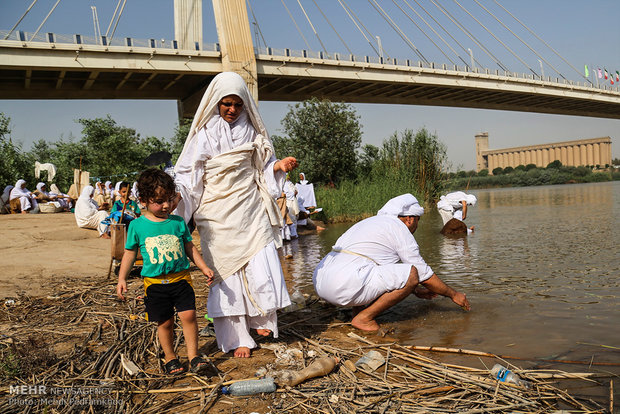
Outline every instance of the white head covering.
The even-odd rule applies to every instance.
[[[304,177],[302,179],[301,177],[300,184],[308,184],[308,181],[306,180],[305,173],[301,172],[303,173],[300,173],[300,176]]]
[[[138,198],[137,181],[134,181],[134,182],[131,189],[131,196],[136,199]]]
[[[42,188],[47,185],[46,184],[42,182],[38,182],[40,183],[37,183],[36,187],[39,192],[43,192],[42,189]]]
[[[86,200],[90,199],[94,192],[94,187],[90,185],[89,185],[85,187],[84,187],[78,199],[81,200],[87,199]]]
[[[111,192],[110,185],[112,184],[111,181],[106,181],[104,185],[104,189],[106,193],[107,194],[111,194]]]
[[[59,195],[62,194],[61,192],[55,183],[52,183],[50,187],[51,192]]]
[[[28,196],[30,195],[30,191],[26,188],[22,189],[21,187],[27,182],[23,179],[19,179],[16,183],[14,188],[11,190],[10,195],[10,200],[11,200],[22,197],[23,196]]]
[[[241,76],[233,72],[222,72],[214,77],[204,94],[194,118],[182,152],[179,159],[186,159],[194,154],[187,154],[195,147],[198,133],[208,123],[208,128],[217,132],[217,140],[209,139],[208,142],[217,153],[221,153],[247,142],[247,137],[254,134],[248,134],[248,129],[253,128],[256,133],[268,138],[268,134],[253,98],[245,82]],[[219,116],[218,104],[221,99],[230,95],[235,95],[242,99],[244,104],[242,112],[235,122],[229,124]],[[220,142],[226,137],[232,142]],[[239,138],[246,142],[238,142]],[[201,160],[193,160],[194,164]]]
[[[448,211],[453,211],[462,207],[461,201],[465,201],[469,205],[475,205],[478,199],[472,194],[467,194],[461,191],[455,191],[457,192],[452,192],[445,195],[441,196],[437,204],[437,209],[442,209]]]
[[[411,194],[407,193],[391,199],[378,211],[377,215],[407,216],[419,216],[423,215],[424,211],[423,207],[420,206],[416,198]]]
[[[11,191],[14,187],[13,185],[7,185],[5,188],[1,197],[2,201],[6,203],[7,202],[9,201],[9,198]]]

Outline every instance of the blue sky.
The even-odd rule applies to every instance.
[[[395,105],[353,104],[361,120],[364,143],[378,145],[396,131],[426,127],[446,144],[453,168],[473,169],[475,165],[474,134],[489,131],[491,149],[604,136],[612,136],[612,157],[620,158],[620,120],[457,108]],[[547,60],[544,74],[556,76],[551,65],[569,79],[582,81],[583,65],[606,67],[610,71],[620,70],[620,27],[617,23],[620,10],[618,0],[497,0],[579,71],[574,70],[500,8],[494,0],[478,0]],[[177,123],[176,101],[112,101],[108,100],[66,101],[3,100],[0,90],[0,111],[11,117],[12,137],[27,149],[34,140],[43,139],[52,142],[61,138],[80,137],[80,126],[74,120],[110,115],[119,124],[134,128],[143,136],[170,137]],[[321,50],[321,44],[311,29],[296,0],[284,0],[304,36],[299,33],[280,0],[250,0],[256,19],[267,46],[281,48]],[[539,58],[498,23],[473,0],[435,0],[462,23],[509,69],[522,73],[530,70],[507,51],[457,5],[465,7],[534,70],[539,71]],[[328,52],[348,53],[347,48],[357,55],[374,55],[373,49],[356,28],[336,0],[316,0],[320,11],[311,0],[301,0],[303,5]],[[114,37],[170,39],[174,37],[172,0],[128,0]],[[62,0],[40,31],[93,36],[92,5],[97,7],[101,31],[106,32],[117,2],[112,0]],[[373,35],[380,35],[385,55],[398,58],[419,60],[415,54],[387,24],[367,0],[346,0],[348,4]],[[427,59],[439,63],[449,63],[449,58],[463,65],[427,27],[426,33],[445,50],[448,58],[429,41],[391,1],[377,0]],[[454,36],[463,47],[472,49],[475,57],[483,67],[497,68],[493,61],[470,39],[453,25],[430,0],[397,0],[398,4],[419,24],[424,25],[408,6],[415,8],[427,21],[432,22],[419,5],[423,7]],[[282,134],[280,122],[289,109],[290,102],[260,102],[259,108],[271,134]],[[28,0],[1,0],[0,5],[0,30],[10,30],[32,2]],[[39,0],[16,29],[33,33],[57,1]],[[217,42],[210,1],[203,1],[204,42]],[[344,40],[344,45],[330,26],[330,22]],[[450,38],[435,25],[445,39]],[[450,41],[453,48],[458,49],[454,41]]]

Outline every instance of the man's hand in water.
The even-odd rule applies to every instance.
[[[465,294],[458,292],[456,292],[452,298],[451,298],[454,303],[460,306],[463,310],[468,311],[472,308],[471,307],[467,299]]]

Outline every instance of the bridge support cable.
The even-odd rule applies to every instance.
[[[317,0],[312,0],[315,5],[327,22],[332,29],[346,48],[350,55],[353,55],[353,53],[344,40],[340,35],[331,22],[319,6],[316,1]]]
[[[318,40],[323,50],[327,57],[329,57],[329,54],[324,44],[323,43],[309,17],[301,3],[300,0],[297,0],[297,2],[308,22],[311,28]]]
[[[437,20],[434,16],[419,3],[418,0],[413,0],[436,24],[459,46],[464,53],[468,54],[468,50]],[[463,61],[468,68],[469,66],[472,71],[474,67],[467,62],[456,52],[455,52],[461,61]],[[403,0],[406,5],[410,8],[415,11],[411,5],[406,1],[408,0]],[[480,62],[475,59],[473,60],[481,67],[483,66]]]
[[[120,11],[116,19],[116,21],[112,32],[109,39],[109,43],[107,44],[111,44],[111,42],[115,33],[116,30],[122,14],[124,10],[127,0],[124,0]],[[107,31],[106,33],[106,38],[107,36]]]
[[[584,79],[594,86],[594,84],[587,77],[583,76],[582,72],[578,70],[569,62],[557,52],[548,44],[527,26],[523,23],[509,11],[496,0],[492,0],[505,11],[514,19],[526,29],[546,46],[556,55],[572,68],[577,74]]]
[[[472,34],[460,23],[440,4],[435,0],[429,0],[447,17],[462,31],[484,51],[500,68],[506,72],[510,73],[509,69],[496,57]]]
[[[380,58],[381,54],[377,49],[372,42],[366,35],[362,29],[363,28],[374,40],[374,36],[370,32],[363,24],[355,14],[349,7],[344,0],[338,0],[339,3],[353,22],[360,32],[364,37],[371,47]],[[360,23],[361,25],[363,27],[360,27]],[[358,23],[359,20],[359,25]]]
[[[254,25],[256,30],[260,36],[260,38],[259,39],[257,35],[255,35],[257,43],[257,46],[261,47],[260,46],[260,40],[262,39],[263,44],[266,49],[267,45],[261,29],[257,19],[253,11],[250,0],[246,0],[247,5],[252,15]]]
[[[20,18],[15,24],[4,38],[3,40],[7,40],[15,29],[21,22],[29,12],[36,3],[39,0],[33,0],[33,1],[27,9]]]
[[[456,64],[445,52],[440,46],[436,44],[434,40],[428,35],[426,33],[408,13],[398,4],[397,4],[396,0],[391,0],[411,22],[424,34],[427,38],[445,57],[449,62],[456,66]],[[431,30],[442,40],[443,40],[433,28],[431,26]],[[414,10],[420,19],[422,17]],[[428,25],[422,18],[422,21]],[[452,49],[453,53],[455,51]]]
[[[282,3],[294,24],[298,32],[301,36],[303,39],[305,44],[309,51],[313,50],[312,49],[309,44],[299,27],[296,21],[291,13],[289,9],[286,5],[284,0],[281,0]]]
[[[51,15],[55,9],[58,5],[60,1],[61,0],[57,0],[53,7],[52,8],[44,19],[36,30],[31,37],[30,40],[31,41],[33,40],[47,20]]]
[[[526,42],[522,39],[498,18],[489,10],[477,0],[473,0],[476,3],[488,13],[507,30],[512,34],[540,59],[553,69],[558,75],[564,79],[566,79],[558,69],[557,69],[535,50]],[[541,80],[544,75],[542,68],[542,63],[541,66]]]
[[[531,68],[526,62],[501,40],[481,22],[466,9],[456,0],[452,0],[471,17],[482,27],[497,41],[503,46],[526,67],[536,76],[539,77],[538,73]]]
[[[108,37],[109,33],[115,18],[121,4],[123,0],[118,0],[118,2],[115,9],[113,14],[110,20],[108,27],[106,31],[105,36]]]
[[[415,53],[424,61],[428,64],[429,62],[421,52],[413,43],[404,33],[400,28],[384,10],[379,5],[376,0],[368,0],[369,2],[386,21]]]

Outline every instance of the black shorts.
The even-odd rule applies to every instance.
[[[154,322],[163,322],[168,320],[174,316],[175,309],[179,312],[196,309],[195,302],[195,294],[193,289],[186,279],[170,284],[151,284],[146,291],[146,295],[144,299],[146,308],[147,320]]]

